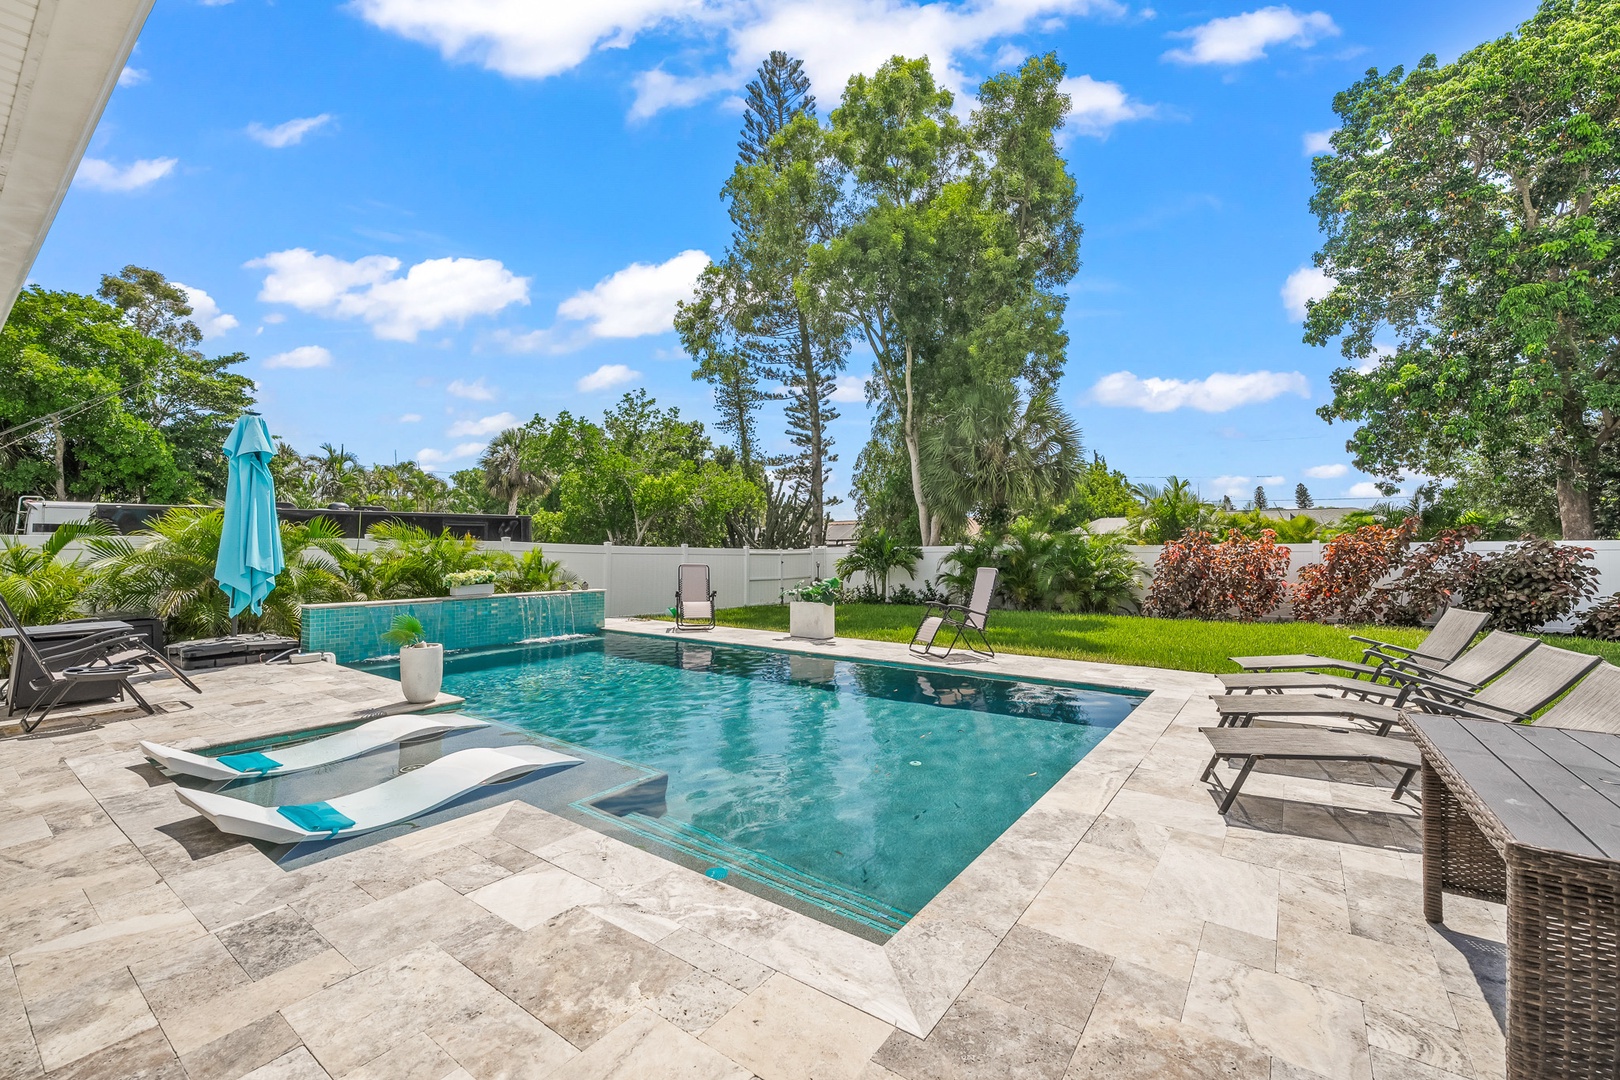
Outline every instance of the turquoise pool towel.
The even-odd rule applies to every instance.
[[[310,831],[329,831],[331,837],[335,837],[342,830],[356,824],[353,820],[334,809],[328,802],[319,802],[310,804],[296,804],[277,807],[279,813],[301,828]]]
[[[246,773],[264,773],[279,767],[280,763],[269,757],[257,752],[222,755],[216,759],[228,767]]]

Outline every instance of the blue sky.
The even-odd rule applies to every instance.
[[[803,56],[825,115],[849,75],[896,53],[929,55],[947,82],[966,89],[1031,52],[1055,51],[1067,63],[1077,107],[1064,146],[1083,195],[1083,269],[1071,287],[1069,359],[1062,392],[1093,448],[1137,480],[1192,477],[1207,496],[1246,496],[1261,480],[1279,502],[1303,479],[1320,502],[1364,501],[1370,493],[1342,450],[1347,433],[1316,418],[1339,354],[1301,344],[1299,319],[1318,233],[1307,209],[1311,139],[1332,127],[1331,97],[1371,66],[1410,65],[1428,51],[1444,60],[1511,29],[1534,11],[1534,0],[1443,0],[1262,6],[1252,3],[1126,5],[1108,0],[597,0],[583,5],[510,0],[356,0],[350,4],[158,0],[36,264],[32,280],[48,287],[92,292],[100,274],[136,262],[191,287],[210,351],[245,351],[273,431],[307,453],[324,441],[344,445],[368,461],[414,458],[443,473],[468,465],[495,430],[538,412],[595,415],[637,385],[688,415],[712,420],[711,400],[669,328],[674,303],[729,234],[718,191],[732,167],[740,119],[737,92],[770,48]],[[837,424],[834,490],[844,490],[868,427],[859,383],[868,358],[854,352]]]

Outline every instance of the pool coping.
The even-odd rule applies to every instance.
[[[653,636],[672,636],[839,659],[1146,691],[1144,700],[885,944],[879,945],[802,914],[778,907],[788,917],[763,935],[739,934],[726,943],[736,950],[921,1038],[929,1033],[1055,873],[1191,697],[1217,688],[1213,675],[1013,654],[941,660],[913,656],[903,644],[862,640],[806,641],[775,632],[722,627],[703,632],[675,631],[667,622],[609,617],[604,622],[604,631]]]

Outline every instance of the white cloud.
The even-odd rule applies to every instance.
[[[454,380],[446,387],[446,391],[451,395],[469,400],[482,401],[491,401],[495,399],[498,391],[486,385],[484,378],[481,377],[470,383],[460,379]]]
[[[503,412],[474,420],[462,420],[451,425],[445,433],[452,438],[471,436],[484,436],[491,435],[517,424],[517,417],[509,412]]]
[[[1308,156],[1315,156],[1329,154],[1333,152],[1331,137],[1335,134],[1337,129],[1327,129],[1322,131],[1306,132],[1303,137],[1303,151]]]
[[[415,413],[407,413],[400,416],[398,422],[403,423],[416,423],[422,421],[422,415]]]
[[[1258,478],[1257,483],[1264,486],[1273,486],[1282,484],[1285,480],[1284,476],[1276,475],[1278,476],[1268,476]]]
[[[218,337],[239,325],[239,321],[235,316],[221,312],[215,300],[203,290],[174,281],[174,285],[186,293],[188,302],[193,310],[191,320],[202,333],[205,340]]]
[[[1334,282],[1323,270],[1313,267],[1301,267],[1290,274],[1283,284],[1280,293],[1290,318],[1296,321],[1303,321],[1307,315],[1307,303],[1325,298],[1333,288]]]
[[[121,87],[132,87],[147,82],[150,74],[145,70],[125,65],[121,70],[117,80],[117,85]]]
[[[447,452],[432,448],[424,448],[418,451],[416,459],[419,465],[426,470],[440,469],[450,463],[463,460],[481,452],[487,444],[483,442],[468,442],[457,445]]]
[[[1316,479],[1331,479],[1341,477],[1348,473],[1348,466],[1341,463],[1307,467],[1303,473],[1308,477]]]
[[[105,160],[86,157],[81,162],[74,179],[93,189],[114,192],[129,192],[145,187],[170,174],[179,161],[174,158],[140,159],[126,166],[117,166]]]
[[[292,119],[272,127],[267,127],[256,121],[250,123],[245,130],[248,135],[256,141],[270,148],[283,148],[300,143],[305,135],[327,124],[332,118],[330,114],[323,113],[312,117]]]
[[[1098,380],[1089,393],[1090,401],[1104,406],[1138,408],[1151,412],[1167,412],[1186,407],[1212,413],[1224,412],[1237,407],[1265,402],[1286,394],[1309,397],[1309,380],[1300,372],[1273,372],[1263,370],[1244,374],[1216,372],[1203,379],[1141,378],[1128,371],[1115,372]]]
[[[329,366],[333,359],[331,353],[324,347],[311,345],[298,347],[286,352],[271,356],[264,361],[264,366],[268,368],[282,368],[303,369]]]
[[[635,263],[604,278],[588,290],[581,290],[562,302],[557,309],[558,318],[585,323],[584,331],[589,337],[624,339],[657,334],[672,330],[676,303],[690,298],[698,276],[709,263],[709,257],[701,250],[687,250],[660,264]]]
[[[864,403],[866,399],[865,388],[867,376],[844,375],[837,378],[836,386],[830,395],[831,400],[836,402],[857,403]]]
[[[1211,486],[1217,494],[1236,499],[1252,494],[1252,490],[1248,486],[1251,481],[1251,477],[1238,475],[1224,475],[1215,477],[1211,481]]]
[[[472,4],[450,0],[356,0],[360,15],[376,26],[437,48],[447,60],[475,63],[514,78],[545,78],[573,69],[598,50],[621,48],[656,32],[670,39],[668,52],[683,67],[698,66],[690,74],[670,72],[660,64],[636,77],[631,117],[646,118],[667,107],[684,106],[743,87],[761,58],[789,41],[815,85],[837,91],[855,71],[870,72],[894,54],[931,57],[939,79],[954,91],[968,85],[958,58],[975,58],[995,43],[1026,32],[1045,30],[1063,16],[1124,12],[1118,0],[981,0],[965,4],[923,3],[916,0],[620,0],[591,4],[535,3],[531,0],[484,0]]]
[[[1278,5],[1213,20],[1168,36],[1191,39],[1190,48],[1171,50],[1163,54],[1165,59],[1188,64],[1239,64],[1265,57],[1268,46],[1280,44],[1308,47],[1324,37],[1336,36],[1341,32],[1330,16],[1324,12],[1299,13],[1287,6]]]
[[[631,381],[642,374],[623,364],[605,364],[577,380],[576,388],[579,392],[586,393],[608,389]]]
[[[1374,482],[1364,481],[1353,485],[1346,491],[1346,496],[1353,498],[1376,499],[1385,497]]]
[[[261,322],[268,324],[278,324],[284,322],[286,318],[285,314],[280,312],[272,312],[263,316]]]
[[[1094,80],[1088,74],[1063,79],[1059,89],[1071,97],[1072,110],[1066,124],[1066,130],[1081,134],[1101,137],[1107,135],[1114,125],[1123,122],[1152,117],[1156,111],[1154,107],[1131,99],[1117,83]]]
[[[351,262],[298,248],[268,254],[245,265],[269,269],[258,299],[333,318],[359,318],[371,325],[374,337],[413,342],[421,331],[435,329],[450,322],[460,325],[472,316],[493,314],[512,304],[528,304],[528,278],[516,276],[496,259],[435,258],[415,264],[399,277],[400,261],[390,256],[372,255]]]

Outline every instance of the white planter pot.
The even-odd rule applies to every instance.
[[[453,598],[482,597],[493,596],[495,588],[494,582],[486,583],[451,586],[449,595]]]
[[[835,630],[835,605],[811,602],[794,601],[790,603],[790,637],[823,640],[834,638]]]
[[[438,695],[442,684],[444,651],[442,644],[434,643],[425,645],[404,647],[400,653],[400,680],[405,700],[412,703],[425,703],[433,701]]]

